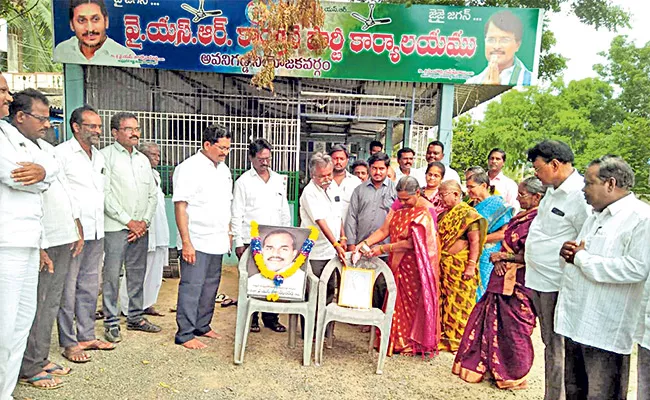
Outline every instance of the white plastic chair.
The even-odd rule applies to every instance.
[[[333,342],[333,336],[328,328],[329,322],[338,321],[351,324],[368,325],[379,328],[381,335],[381,339],[376,374],[382,374],[388,346],[396,297],[396,285],[391,269],[380,259],[375,257],[371,259],[362,258],[355,267],[375,269],[375,282],[379,275],[383,275],[386,281],[387,291],[386,311],[376,308],[368,310],[359,310],[340,306],[334,302],[326,305],[327,283],[335,269],[341,273],[342,266],[338,258],[332,259],[325,267],[319,280],[318,311],[316,330],[315,364],[319,367],[322,363],[325,334],[328,333],[328,348],[332,348]],[[370,332],[369,353],[373,352],[375,337],[375,329],[371,328]],[[349,252],[346,258],[350,258]]]
[[[234,351],[234,363],[238,365],[243,363],[246,344],[250,328],[253,312],[263,312],[283,314],[289,314],[288,339],[289,348],[295,348],[298,315],[302,315],[305,319],[305,328],[303,358],[303,365],[308,366],[311,361],[313,338],[318,291],[314,289],[318,284],[318,278],[313,274],[309,261],[306,261],[307,283],[308,287],[313,289],[309,291],[308,300],[304,302],[273,302],[247,296],[248,276],[247,266],[250,255],[250,249],[246,249],[238,264],[239,278],[239,288],[237,308],[237,316]]]

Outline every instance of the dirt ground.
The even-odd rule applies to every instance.
[[[261,333],[250,334],[243,365],[233,365],[234,331],[237,307],[222,308],[217,306],[212,327],[225,337],[221,340],[201,339],[210,346],[206,350],[191,351],[172,343],[176,327],[175,315],[168,310],[175,304],[178,280],[169,278],[163,285],[157,308],[167,315],[163,317],[152,317],[152,321],[161,325],[164,329],[159,335],[127,331],[123,323],[123,340],[113,352],[92,352],[92,361],[86,364],[71,364],[62,358],[57,347],[56,328],[53,334],[51,360],[73,368],[73,375],[64,378],[65,386],[57,390],[45,391],[18,385],[14,395],[16,399],[168,399],[400,399],[519,399],[523,400],[543,398],[543,346],[537,329],[534,338],[536,358],[528,380],[529,389],[517,391],[502,391],[486,380],[479,384],[467,384],[451,373],[452,355],[444,352],[432,359],[427,359],[396,356],[387,359],[383,375],[375,375],[376,354],[370,356],[367,351],[368,334],[361,333],[356,326],[337,324],[334,349],[325,349],[323,366],[302,367],[302,341],[293,349],[287,348],[287,334],[279,334],[263,328]],[[224,271],[220,292],[236,298],[237,286],[237,274],[235,266],[227,266]],[[636,399],[636,360],[633,356],[629,399]],[[103,336],[102,325],[99,321],[96,326],[97,337]],[[286,316],[281,319],[286,324]]]

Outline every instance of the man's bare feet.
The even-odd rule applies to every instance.
[[[222,339],[222,336],[216,332],[212,330],[210,330],[210,331],[203,335],[201,336],[203,337],[207,337],[213,339],[218,339],[216,340]]]
[[[208,346],[195,338],[192,339],[187,341],[183,343],[182,342],[182,346],[188,349],[203,349],[207,347]]]

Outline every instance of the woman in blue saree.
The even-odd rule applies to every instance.
[[[471,175],[467,180],[466,185],[470,199],[475,203],[474,208],[487,220],[488,224],[486,241],[482,252],[479,261],[480,282],[477,290],[477,302],[481,298],[487,289],[490,276],[494,267],[490,260],[490,255],[499,250],[499,244],[504,238],[504,234],[506,227],[513,215],[514,210],[505,203],[504,199],[500,196],[491,194],[488,174],[483,172]]]

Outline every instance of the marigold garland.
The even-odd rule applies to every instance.
[[[276,290],[283,283],[285,279],[295,274],[302,266],[308,257],[319,234],[318,228],[310,225],[310,234],[301,247],[300,253],[296,258],[290,268],[280,273],[271,270],[265,265],[262,253],[262,243],[259,232],[259,226],[257,222],[251,221],[251,239],[250,246],[254,261],[259,270],[261,275],[266,278],[273,281]],[[266,296],[267,300],[272,301],[276,301],[280,298],[276,291]]]

